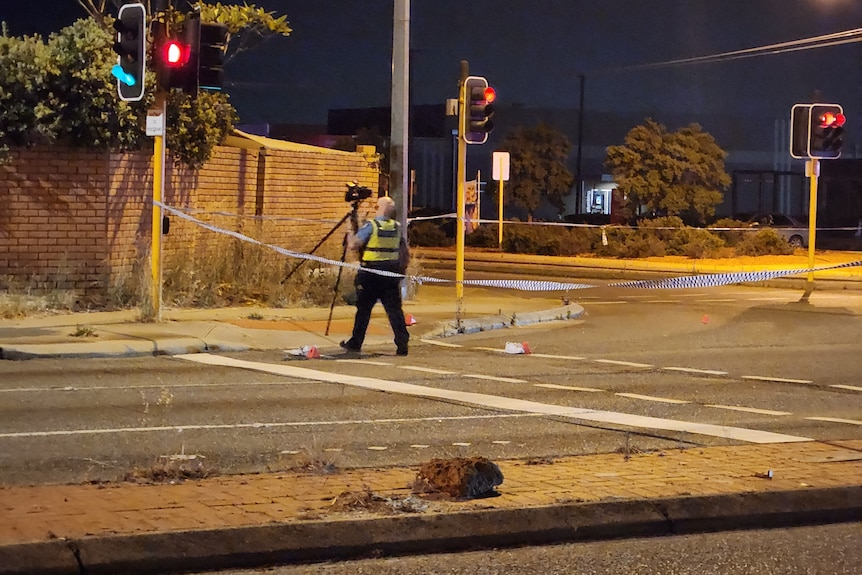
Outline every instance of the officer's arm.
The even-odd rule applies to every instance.
[[[356,233],[348,233],[347,238],[349,248],[358,251],[362,251],[369,241],[372,231],[372,225],[370,221],[366,221],[362,226],[360,226]]]

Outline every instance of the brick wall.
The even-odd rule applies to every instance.
[[[91,295],[103,295],[149,263],[152,220],[152,155],[145,152],[122,154],[51,147],[13,150],[9,162],[0,168],[0,290],[15,286],[47,290],[70,289]],[[305,148],[295,151],[246,149],[219,147],[211,161],[197,171],[174,166],[168,158],[162,202],[184,210],[202,221],[295,251],[309,251],[351,208],[344,200],[345,182],[354,181],[376,190],[378,173],[371,148],[355,153]],[[163,259],[166,272],[181,257],[210,250],[225,242],[225,237],[173,216],[169,235],[163,237]],[[341,245],[342,233],[336,233],[319,251]],[[361,207],[362,212],[373,210],[373,198]]]

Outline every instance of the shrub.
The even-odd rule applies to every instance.
[[[737,255],[755,256],[762,255],[787,255],[792,254],[794,250],[785,239],[778,234],[775,230],[766,228],[753,233],[748,233],[735,247]]]
[[[443,224],[431,221],[419,221],[411,223],[408,229],[408,236],[409,244],[413,246],[438,247],[448,247],[454,245],[454,238],[447,235],[443,228]]]

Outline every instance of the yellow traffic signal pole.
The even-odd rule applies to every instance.
[[[151,302],[154,321],[161,321],[162,279],[161,240],[163,220],[161,206],[163,193],[165,172],[165,136],[163,134],[154,136],[153,173],[153,195],[151,255]],[[155,109],[165,118],[166,112],[166,94],[160,91],[156,93]]]
[[[809,178],[809,209],[808,254],[808,266],[807,283],[804,298],[806,298],[814,291],[814,275],[813,270],[815,263],[815,249],[816,227],[817,203],[817,194],[819,171],[819,160],[816,158],[810,158],[806,163],[806,174]]]
[[[503,234],[503,196],[504,182],[502,173],[503,171],[503,158],[500,157],[499,173],[500,179],[498,180],[499,186],[498,193],[499,191],[499,203],[498,216],[499,220],[498,231],[498,246],[500,250],[502,250]]]
[[[466,80],[468,76],[468,61],[461,61],[461,76],[459,82],[458,117],[457,173],[456,178],[456,267],[455,271],[456,291],[456,326],[459,330],[461,326],[464,286],[465,215],[465,188],[466,166],[466,141],[465,137],[466,115]]]

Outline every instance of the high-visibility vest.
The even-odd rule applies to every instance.
[[[371,219],[372,229],[372,233],[362,255],[362,261],[369,263],[397,262],[399,258],[399,249],[401,240],[400,227],[397,221],[393,219],[383,220]]]

